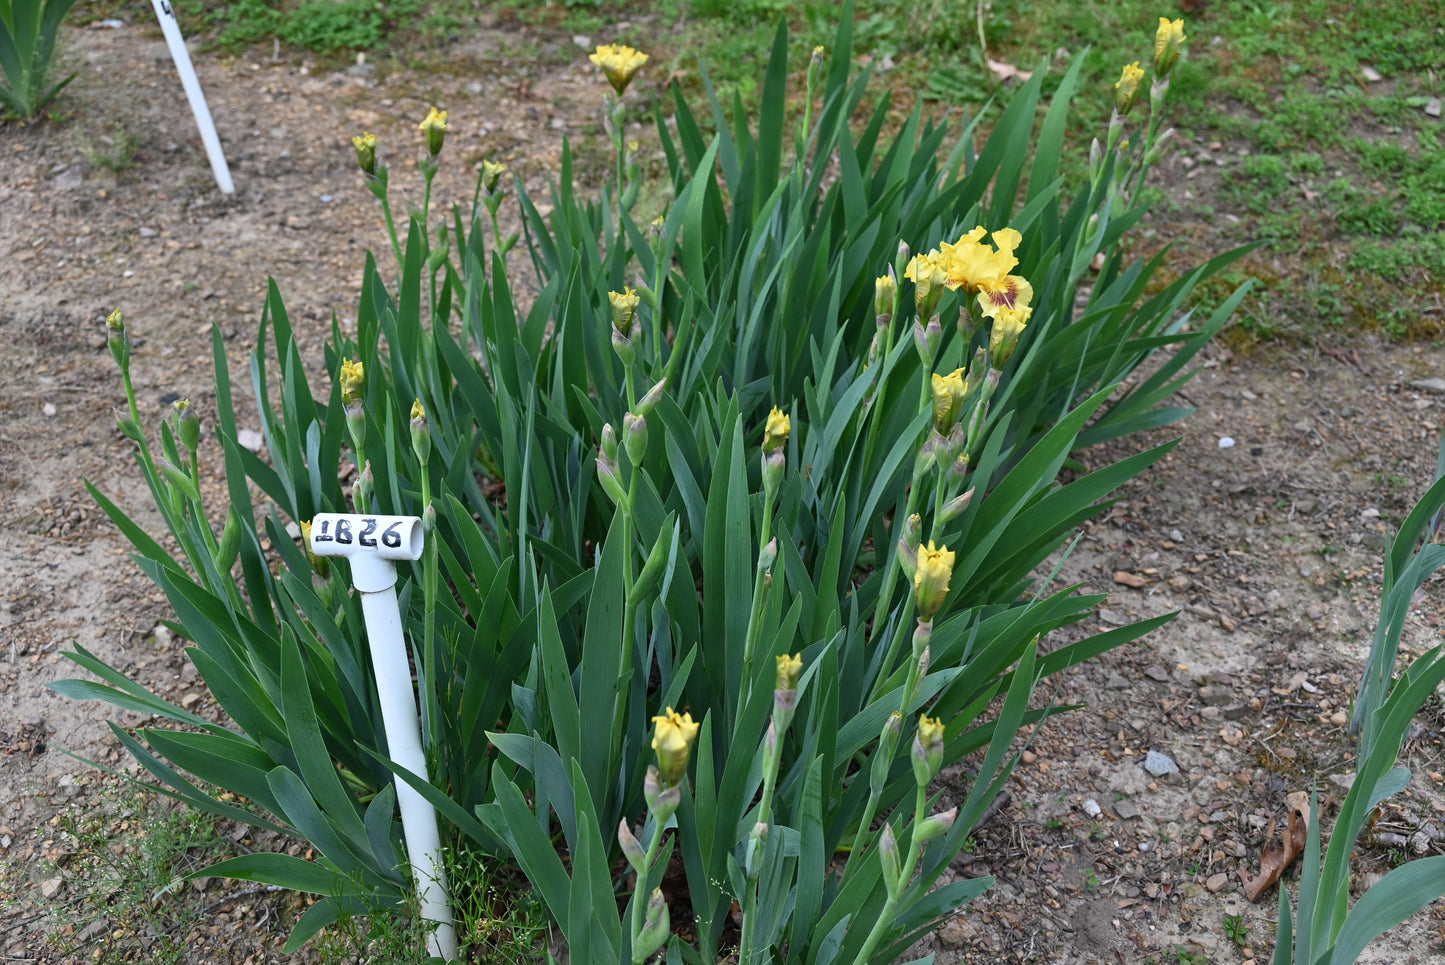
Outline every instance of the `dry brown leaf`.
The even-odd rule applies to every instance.
[[[1241,865],[1239,869],[1240,880],[1247,898],[1252,902],[1256,901],[1273,885],[1278,881],[1282,873],[1304,851],[1310,819],[1310,806],[1307,794],[1296,791],[1286,796],[1289,812],[1287,829],[1282,842],[1276,843],[1274,837],[1276,823],[1272,819],[1266,833],[1266,843],[1260,858],[1260,870],[1257,875],[1251,874],[1247,866]]]
[[[986,58],[987,65],[991,71],[995,73],[1002,82],[1012,78],[1017,78],[1024,82],[1030,79],[1032,72],[1019,69],[1008,63],[996,61],[990,58]]]

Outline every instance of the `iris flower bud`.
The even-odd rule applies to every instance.
[[[420,399],[415,399],[410,412],[410,429],[412,446],[420,465],[425,467],[428,462],[431,445],[431,439],[425,409]]]
[[[448,128],[446,111],[439,111],[433,106],[418,128],[426,135],[427,148],[432,159],[438,156],[442,149]]]
[[[376,172],[376,153],[377,139],[374,133],[366,132],[361,135],[352,137],[352,141],[359,167],[367,176],[374,176]]]
[[[916,780],[920,786],[925,786],[938,772],[941,766],[944,752],[944,737],[945,729],[942,720],[921,715],[919,721],[918,729],[912,746],[911,757]]]
[[[1139,88],[1145,72],[1139,65],[1138,60],[1123,67],[1120,79],[1114,86],[1115,92],[1115,109],[1121,117],[1127,115],[1132,108],[1138,96]]]
[[[193,457],[198,447],[200,431],[200,424],[199,419],[188,399],[179,399],[174,404],[174,409],[176,413],[177,433],[184,447]]]
[[[922,620],[931,621],[941,608],[947,596],[956,553],[948,550],[946,546],[935,548],[934,543],[931,539],[926,547],[919,545],[917,567],[914,577],[914,588],[915,602]]]
[[[127,371],[131,345],[131,340],[124,323],[122,312],[117,308],[105,319],[108,331],[108,347],[115,361],[122,371]]]
[[[1167,18],[1160,17],[1155,39],[1154,56],[1155,73],[1162,78],[1167,78],[1179,58],[1183,42],[1187,39],[1183,32],[1183,19],[1171,21]]]
[[[690,713],[678,714],[669,706],[663,714],[652,718],[656,726],[651,747],[657,755],[659,772],[665,786],[676,787],[685,776],[691,751],[701,725],[692,721]]]

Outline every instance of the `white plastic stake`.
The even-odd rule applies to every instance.
[[[225,194],[234,193],[234,187],[215,127],[186,46],[169,0],[152,0],[162,31],[197,123],[218,187]]]
[[[425,539],[420,517],[332,514],[317,514],[312,522],[311,547],[315,555],[348,557],[354,586],[360,592],[364,618],[377,683],[389,755],[396,764],[425,779],[427,772],[396,592],[395,560],[419,560]],[[395,784],[406,843],[423,918],[436,924],[426,939],[428,955],[448,961],[456,960],[457,947],[435,811],[431,804],[406,782],[396,779]]]

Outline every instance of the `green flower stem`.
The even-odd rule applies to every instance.
[[[632,962],[636,965],[641,965],[646,956],[637,955],[637,945],[643,929],[643,912],[647,894],[645,874],[638,873],[636,886],[630,904]],[[643,864],[645,869],[650,872],[655,862],[663,836],[663,822],[654,821],[654,833],[645,855]]]
[[[758,882],[761,868],[752,868],[748,875],[749,883],[744,901],[742,931],[739,955],[739,965],[747,965],[754,960],[758,951],[752,947],[756,940],[755,920],[760,901]],[[779,733],[774,726],[774,738],[772,750],[768,752],[766,736],[764,740],[764,782],[756,823],[768,827],[771,823],[771,804],[774,796],[781,758],[781,742],[785,732]]]
[[[389,237],[397,263],[399,273],[404,270],[404,258],[397,234],[387,191],[383,190],[378,196],[381,202],[383,214]]]
[[[766,598],[766,568],[761,565],[761,553],[771,539],[771,528],[773,512],[772,494],[765,492],[765,499],[760,541],[760,560],[755,572],[755,580],[745,641],[741,683],[735,720],[741,718],[750,695],[755,652],[762,625],[762,614]]]
[[[911,837],[908,854],[901,866],[900,885],[897,893],[890,892],[878,917],[854,960],[854,965],[866,965],[880,942],[889,929],[903,894],[906,890],[919,856],[920,844],[916,832],[924,818],[927,799],[927,788],[921,785],[916,792],[915,811],[912,827],[915,833]]]

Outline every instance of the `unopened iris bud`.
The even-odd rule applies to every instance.
[[[667,379],[665,377],[652,386],[635,407],[635,413],[640,418],[647,416],[661,399],[665,391]]]
[[[939,517],[940,525],[948,523],[967,509],[971,502],[975,490],[971,489],[945,503],[940,512]],[[969,463],[967,455],[962,455],[954,462],[954,467],[962,466],[965,472]]]
[[[608,454],[606,442],[600,447],[596,462],[599,480],[604,490],[615,505],[627,512],[629,505],[626,491],[622,484],[616,457],[616,445],[614,437],[612,444],[612,454]]]
[[[370,512],[375,488],[374,475],[372,471],[370,460],[367,460],[361,473],[358,478],[353,490],[353,500],[356,513],[365,513]]]
[[[361,400],[365,382],[364,366],[361,360],[352,361],[348,358],[343,358],[339,375],[343,405]]]
[[[138,442],[142,441],[143,434],[137,422],[128,415],[120,415],[116,420],[118,428],[125,437],[134,441]]]
[[[693,722],[690,713],[678,714],[669,706],[664,714],[651,718],[656,725],[651,747],[657,755],[659,772],[664,785],[671,787],[677,786],[685,775],[692,747],[696,740],[701,724]]]
[[[895,711],[889,715],[880,732],[879,745],[873,757],[870,770],[870,793],[881,794],[884,789],[901,734],[903,718],[899,712]]]
[[[1183,31],[1183,19],[1171,21],[1165,17],[1160,17],[1154,45],[1154,63],[1156,74],[1166,79],[1179,59],[1183,42],[1187,39]]]
[[[630,866],[640,875],[645,874],[646,870],[645,852],[630,828],[627,820],[624,818],[620,821],[617,836],[620,847]]]
[[[914,840],[921,843],[925,843],[941,836],[951,830],[957,818],[958,809],[957,805],[949,810],[932,815],[926,818],[920,823],[915,831]]]
[[[941,342],[942,334],[941,324],[938,315],[929,318],[926,326],[916,320],[913,325],[913,336],[916,348],[925,368],[931,368]]]
[[[921,786],[926,786],[938,772],[941,766],[944,753],[944,737],[945,729],[941,719],[921,715],[911,752],[911,759],[916,781]]]
[[[750,832],[745,862],[745,870],[749,879],[756,879],[761,870],[761,864],[769,831],[769,825],[764,822],[757,822]]]
[[[482,165],[481,179],[483,188],[487,195],[496,195],[501,178],[507,169],[505,164],[495,163],[489,160],[483,160]]]
[[[948,550],[946,546],[936,548],[931,539],[926,547],[919,546],[917,566],[914,578],[914,595],[920,618],[924,620],[932,620],[942,606],[947,596],[956,553]]]
[[[1120,79],[1114,84],[1115,94],[1115,108],[1120,117],[1128,114],[1137,99],[1140,85],[1145,73],[1137,61],[1123,67]]]
[[[227,516],[217,548],[213,554],[213,558],[219,571],[223,573],[228,572],[234,564],[239,552],[240,538],[240,522],[239,513],[233,503],[228,510]]]
[[[410,411],[410,430],[412,447],[420,465],[426,467],[431,447],[431,439],[425,409],[419,398],[414,401]]]
[[[433,503],[429,502],[422,513],[423,532],[429,534],[435,530],[437,518],[436,510]]]
[[[777,554],[777,542],[776,537],[770,539],[768,543],[763,546],[759,552],[758,561],[758,570],[765,571],[771,568],[776,560]]]
[[[912,638],[912,654],[915,660],[919,659],[929,647],[933,626],[932,621],[919,619]]]
[[[450,249],[449,232],[447,226],[443,223],[438,232],[437,244],[428,252],[426,260],[428,270],[434,273],[446,262]]]
[[[156,467],[169,483],[189,498],[193,500],[200,500],[200,494],[194,482],[186,472],[165,459],[155,459]]]
[[[875,298],[874,303],[875,313],[879,326],[886,326],[892,319],[896,294],[896,281],[890,269],[890,274],[880,276],[875,279]]]
[[[891,824],[885,824],[880,835],[878,848],[887,895],[895,899],[902,889],[902,871],[900,861],[898,843]]]
[[[663,944],[670,934],[670,914],[664,897],[660,889],[654,889],[648,901],[644,926],[636,941],[636,946],[633,951],[636,960],[644,961],[652,956]]]
[[[448,128],[446,111],[439,111],[433,106],[418,128],[426,135],[427,148],[431,157],[435,158],[441,152]]]
[[[619,453],[618,443],[615,431],[610,423],[606,423],[603,428],[600,444],[601,451],[607,458],[615,462]]]
[[[629,413],[623,415],[623,445],[634,467],[641,464],[647,448],[648,438],[648,431],[645,418]]]
[[[904,276],[915,283],[915,308],[919,318],[931,318],[946,288],[948,280],[948,268],[942,255],[936,248],[925,254],[915,255],[909,262]]]
[[[368,132],[358,136],[353,136],[352,141],[359,167],[366,175],[374,176],[376,172],[376,153],[377,139],[375,134]]]
[[[349,434],[355,451],[360,451],[364,444],[366,432],[366,424],[363,404],[359,399],[344,406],[344,413]]]
[[[180,399],[174,403],[177,433],[185,449],[194,456],[198,447],[200,431],[200,421],[188,399]]]
[[[106,324],[108,331],[108,346],[111,353],[118,366],[124,371],[128,369],[131,341],[125,326],[122,312],[118,309],[112,312],[106,319]]]
[[[934,373],[931,377],[932,405],[935,429],[941,434],[947,434],[957,421],[964,402],[968,397],[970,385],[963,377],[965,369],[959,368],[945,376]]]

